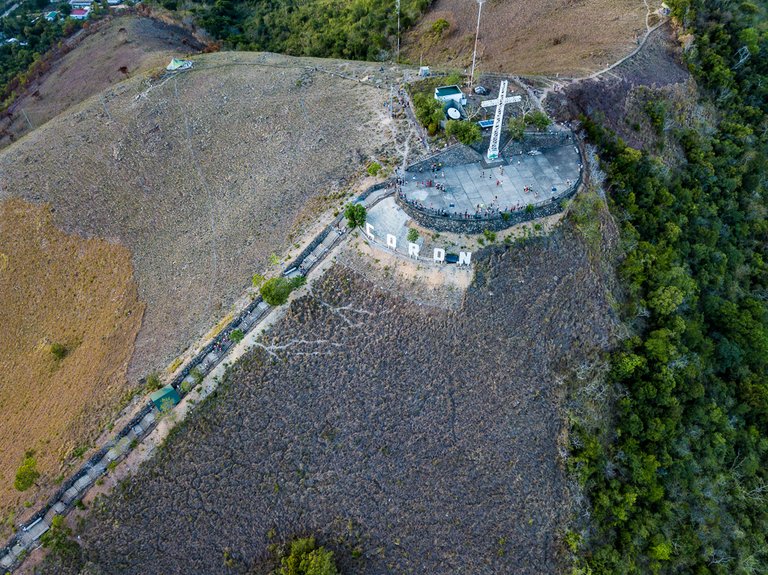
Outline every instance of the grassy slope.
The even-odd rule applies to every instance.
[[[646,6],[639,0],[585,0],[578,2],[563,0],[537,0],[533,2],[519,2],[511,0],[485,2],[483,9],[478,54],[478,69],[482,72],[504,71],[523,74],[581,75],[601,68],[630,51],[636,44],[636,39],[645,29]],[[471,65],[478,4],[464,0],[437,0],[416,27],[405,36],[403,54],[415,63],[422,57],[425,64],[442,65],[463,69]],[[432,23],[439,18],[445,18],[451,26],[439,41],[430,35]]]
[[[70,107],[79,103],[108,87],[129,77],[165,64],[172,58],[199,51],[202,46],[189,32],[153,19],[134,15],[114,18],[102,28],[86,37],[78,47],[58,60],[41,80],[34,82],[24,94],[11,107],[9,116],[5,115],[0,120],[0,147],[6,146],[30,130],[27,118],[35,129]]]
[[[391,137],[381,126],[385,91],[304,68],[308,64],[344,69],[345,63],[303,60],[249,53],[222,53],[199,57],[193,71],[150,84],[136,77],[63,114],[0,153],[0,196],[18,196],[50,202],[56,209],[55,221],[66,229],[119,240],[132,250],[141,299],[149,304],[130,373],[136,377],[165,362],[218,319],[248,283],[251,273],[265,269],[270,254],[288,251],[300,220],[312,212],[319,198],[333,189]],[[358,63],[350,65],[364,76],[379,68]]]
[[[40,490],[35,488],[21,495],[13,489],[14,475],[26,449],[35,449],[42,477],[38,483],[45,487],[58,474],[61,459],[77,445],[91,439],[118,396],[125,390],[127,365],[145,307],[138,300],[129,253],[125,247],[95,239],[88,240],[65,234],[54,227],[49,209],[13,199],[0,203],[0,336],[0,499],[0,511],[23,500],[34,501]],[[52,343],[64,344],[69,350],[68,355],[58,362],[49,350]]]

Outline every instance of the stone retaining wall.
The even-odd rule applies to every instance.
[[[543,150],[566,145],[570,143],[576,147],[576,141],[572,132],[568,131],[558,131],[556,132],[526,132],[522,141],[510,140],[505,146],[501,152],[502,157],[508,161],[511,157],[527,153],[533,150]]]
[[[406,168],[406,172],[429,172],[433,163],[441,163],[446,166],[454,166],[475,163],[479,162],[483,160],[483,156],[475,150],[460,143],[451,145],[437,153],[429,155],[418,160]]]
[[[417,208],[407,203],[397,196],[396,200],[399,206],[412,218],[422,226],[441,232],[449,232],[463,234],[480,234],[486,230],[495,232],[504,230],[521,223],[556,214],[563,210],[567,199],[573,196],[578,187],[578,181],[567,193],[544,204],[528,209],[505,213],[494,218],[460,218],[444,216],[425,209]]]

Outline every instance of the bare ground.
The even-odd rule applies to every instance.
[[[666,139],[652,127],[646,107],[649,103],[666,102],[667,115],[664,131],[675,125],[690,126],[706,118],[708,113],[697,104],[696,87],[682,60],[681,49],[671,25],[667,24],[652,32],[642,50],[600,78],[580,80],[569,85],[562,92],[549,92],[546,101],[547,106],[559,120],[571,120],[582,114],[595,118],[614,131],[631,146],[638,148],[654,148]],[[663,155],[676,157],[675,151],[670,149]]]
[[[126,371],[144,309],[138,298],[129,252],[125,247],[102,240],[82,238],[65,234],[53,226],[51,213],[47,206],[37,206],[16,199],[0,202],[0,393],[0,513],[13,508],[22,516],[21,501],[39,502],[62,469],[61,462],[73,448],[88,444],[113,412],[116,401],[127,388]],[[15,473],[27,449],[34,449],[41,477],[36,486],[22,494],[13,489]],[[62,344],[68,352],[58,361],[51,352],[51,344]]]
[[[369,158],[388,151],[393,131],[381,125],[387,93],[367,83],[344,79],[314,69],[318,67],[361,77],[378,71],[378,65],[300,59],[252,53],[224,53],[199,56],[192,71],[168,78],[131,79],[71,109],[0,153],[0,198],[16,196],[37,202],[48,202],[55,208],[55,222],[66,230],[119,241],[131,249],[141,298],[148,306],[128,375],[135,379],[164,364],[221,318],[255,273],[267,269],[270,253],[287,253],[304,225],[332,201],[338,205],[338,192]]]
[[[96,32],[88,33],[76,48],[53,62],[51,69],[41,78],[31,84],[25,92],[0,119],[0,148],[5,147],[29,131],[42,125],[52,118],[97,93],[114,84],[162,65],[166,65],[171,58],[198,52],[203,46],[192,34],[180,27],[170,25],[148,17],[133,15],[113,18]],[[78,42],[74,39],[65,42]]]
[[[477,265],[477,277],[459,311],[423,305],[378,289],[344,266],[335,266],[312,287],[311,294],[293,302],[286,316],[255,351],[236,365],[216,395],[176,429],[160,453],[109,498],[96,502],[81,536],[93,573],[266,573],[270,566],[268,545],[311,531],[335,550],[344,573],[553,573],[561,570],[560,530],[569,513],[569,494],[558,457],[563,374],[610,345],[614,322],[602,277],[582,240],[568,228],[514,247],[486,249]],[[224,568],[224,549],[233,559],[233,567]]]
[[[502,72],[521,74],[580,76],[593,72],[629,53],[636,46],[638,37],[646,30],[646,4],[641,0],[540,0],[525,2],[509,0],[493,0],[484,4],[481,18],[477,68],[481,73]],[[424,64],[463,69],[471,65],[477,18],[477,3],[464,0],[436,0],[417,26],[405,35],[403,54],[414,63],[422,60]],[[436,38],[431,31],[432,24],[442,17],[451,25],[441,38]],[[653,0],[649,4],[654,10],[661,4]]]

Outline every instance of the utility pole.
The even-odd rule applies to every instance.
[[[473,55],[472,66],[469,85],[470,89],[473,87],[474,79],[474,75],[476,60],[477,46],[479,34],[479,28],[482,6],[485,0],[477,0],[478,6],[478,12],[476,30],[476,35],[474,45]]]
[[[397,20],[397,48],[396,63],[399,63],[400,49],[400,0],[396,0]]]

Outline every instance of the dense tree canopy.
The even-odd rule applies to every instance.
[[[18,90],[26,83],[27,79],[46,69],[47,65],[44,56],[59,40],[80,28],[80,22],[71,19],[55,22],[49,22],[40,16],[36,20],[30,11],[35,7],[31,4],[23,4],[10,15],[0,20],[0,33],[7,39],[15,38],[17,42],[0,42],[0,98],[3,108],[7,107],[14,99]]]
[[[611,382],[621,391],[614,434],[595,429],[579,429],[572,464],[591,498],[594,533],[583,542],[577,573],[647,573],[745,574],[765,571],[768,560],[768,312],[766,189],[768,166],[768,69],[766,65],[765,5],[745,3],[725,11],[709,0],[678,0],[670,3],[675,13],[695,34],[695,46],[688,54],[689,65],[707,97],[718,107],[720,118],[710,131],[679,128],[676,136],[686,156],[680,167],[671,170],[650,154],[631,149],[588,119],[586,123],[591,140],[600,146],[603,165],[609,179],[613,212],[621,223],[626,256],[619,272],[628,293],[623,312],[636,335],[625,340],[612,359]],[[739,49],[746,44],[752,57],[739,65]]]
[[[240,49],[264,50],[301,56],[334,57],[368,60],[380,60],[388,57],[397,34],[397,14],[394,0],[270,0],[266,1],[248,0],[216,0],[201,5],[196,9],[199,24],[229,47]],[[401,0],[401,31],[410,26],[429,4],[429,0]]]

